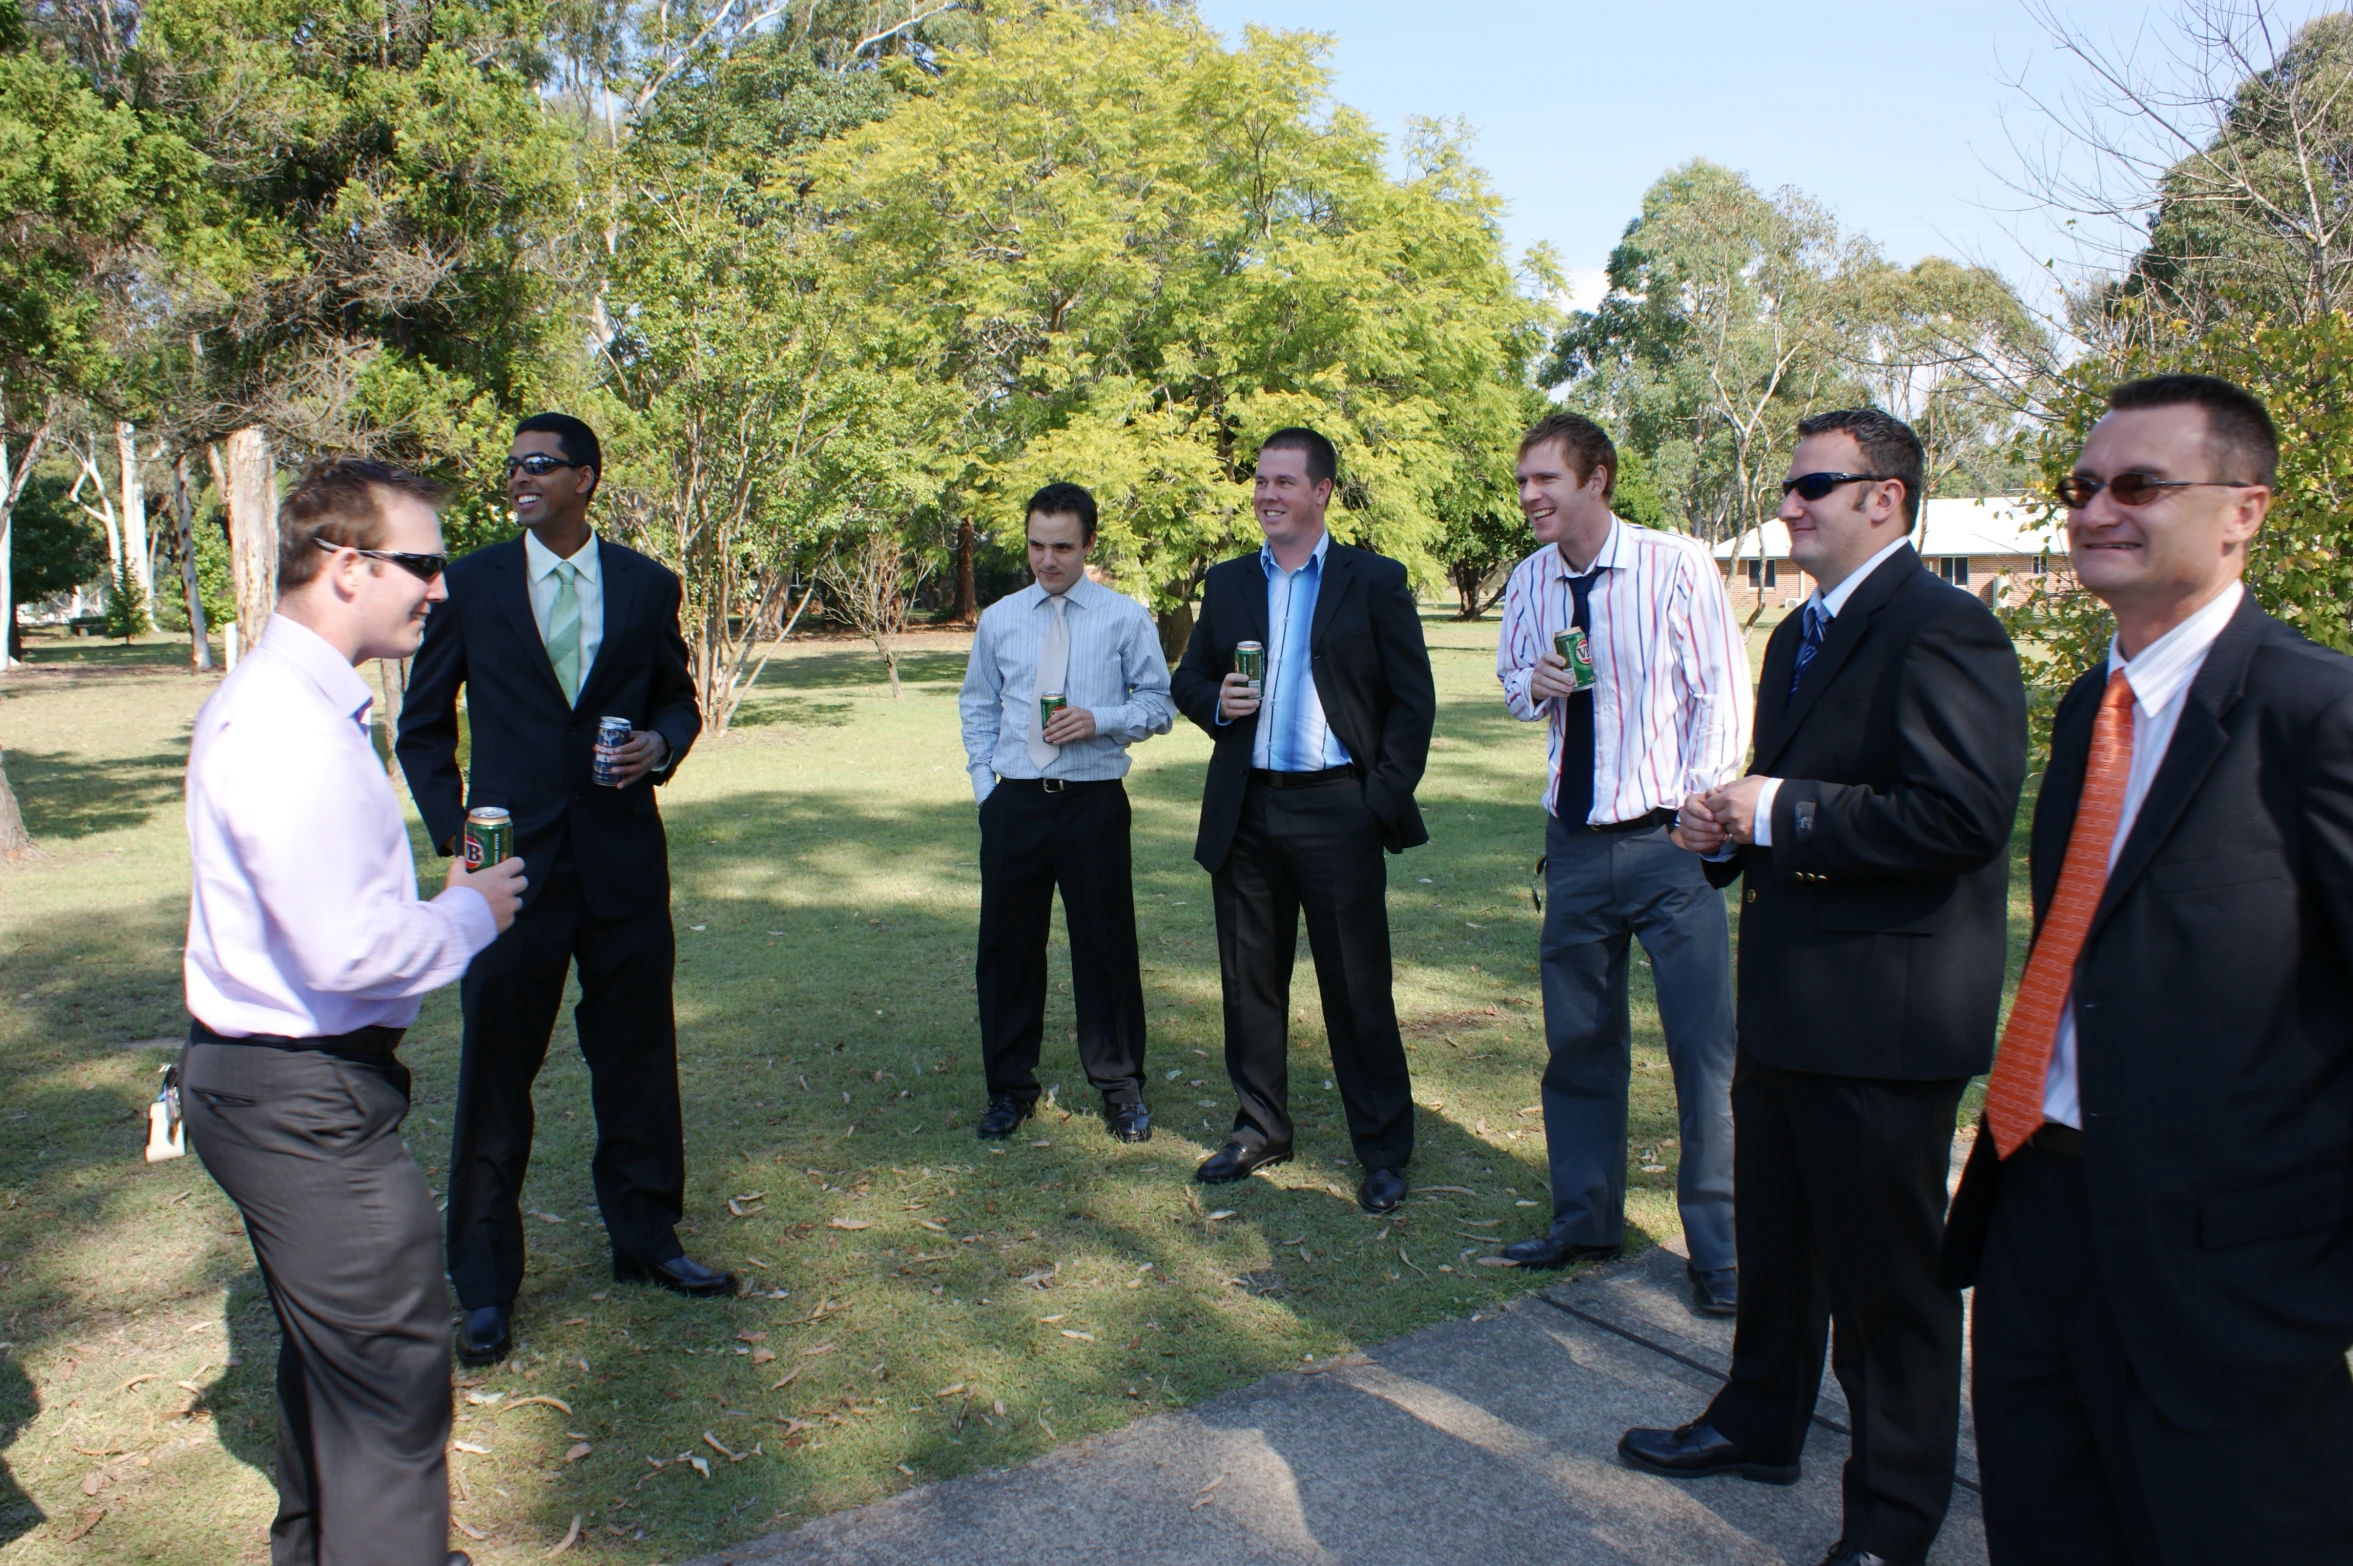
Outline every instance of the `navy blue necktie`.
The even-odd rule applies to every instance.
[[[1564,707],[1560,773],[1554,805],[1556,816],[1573,827],[1585,826],[1594,804],[1595,730],[1594,703],[1591,692],[1581,692],[1578,697],[1567,700]],[[1587,632],[1589,653],[1591,632],[1590,595],[1598,579],[1598,565],[1581,576],[1567,579],[1572,593],[1572,624]]]
[[[1821,649],[1830,615],[1813,602],[1808,602],[1803,611],[1803,638],[1796,654],[1789,693],[1794,697],[1807,668]]]

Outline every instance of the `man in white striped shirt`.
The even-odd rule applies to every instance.
[[[1541,548],[1516,566],[1506,590],[1496,669],[1513,716],[1549,723],[1542,979],[1549,1061],[1541,1084],[1554,1208],[1548,1232],[1510,1244],[1504,1254],[1524,1267],[1549,1268],[1617,1254],[1623,1242],[1631,1040],[1628,995],[1630,936],[1648,953],[1677,1094],[1681,1137],[1677,1185],[1696,1310],[1730,1317],[1737,1301],[1729,1089],[1735,1047],[1731,957],[1723,895],[1707,883],[1698,859],[1669,840],[1677,808],[1739,773],[1748,741],[1752,695],[1743,644],[1714,562],[1693,539],[1625,524],[1609,510],[1619,459],[1607,434],[1589,419],[1564,411],[1548,415],[1523,438],[1517,465],[1520,501]],[[1570,627],[1585,633],[1591,684],[1580,686],[1555,642]]]
[[[1132,888],[1129,805],[1124,790],[1128,746],[1172,727],[1170,676],[1152,619],[1137,601],[1087,578],[1084,564],[1097,532],[1097,504],[1085,488],[1066,482],[1046,485],[1028,503],[1025,527],[1033,585],[997,601],[981,615],[961,696],[962,732],[980,818],[982,894],[976,960],[981,1045],[988,1097],[977,1131],[982,1139],[1003,1140],[1035,1109],[1047,987],[1047,947],[1054,894],[1062,896],[1070,947],[1078,1052],[1113,1136],[1129,1143],[1149,1140],[1151,1119],[1142,1095],[1146,1028]],[[1039,701],[1057,694],[1064,704],[1049,716]]]

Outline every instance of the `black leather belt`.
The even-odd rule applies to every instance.
[[[1009,778],[999,776],[998,785],[1054,794],[1089,789],[1119,786],[1121,779],[1089,780],[1077,780],[1057,778]]]
[[[338,1050],[373,1053],[389,1053],[395,1050],[404,1036],[405,1028],[370,1026],[337,1035],[308,1037],[265,1035],[228,1036],[218,1033],[200,1021],[193,1021],[190,1038],[192,1043],[254,1046],[287,1050]]]
[[[1308,772],[1287,772],[1253,768],[1250,772],[1251,779],[1277,789],[1304,787],[1360,777],[1363,769],[1351,763],[1336,767]]]
[[[2046,1120],[2029,1138],[2025,1145],[2056,1156],[2080,1161],[2085,1157],[2083,1133],[2077,1128]]]
[[[1621,833],[1673,826],[1677,816],[1676,811],[1662,807],[1644,815],[1624,821],[1609,823],[1588,823],[1584,829],[1604,833]]]

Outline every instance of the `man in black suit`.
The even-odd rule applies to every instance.
[[[2353,1009],[2353,663],[2265,615],[2240,582],[2276,485],[2277,439],[2263,406],[2235,385],[2172,374],[2116,387],[2062,490],[2075,573],[2115,614],[2109,656],[2077,681],[2059,707],[2031,840],[2036,941],[2000,1047],[1981,1128],[1947,1225],[1946,1281],[1974,1287],[1974,1398],[1989,1554],[1995,1564],[2124,1561],[2181,1566],[2353,1560]]]
[[[1216,741],[1204,789],[1195,859],[1212,874],[1223,987],[1227,1066],[1239,1100],[1231,1137],[1195,1174],[1206,1184],[1235,1180],[1291,1157],[1294,1130],[1287,1106],[1287,1016],[1297,930],[1304,912],[1338,1084],[1356,1155],[1366,1170],[1358,1198],[1367,1212],[1389,1212],[1402,1198],[1414,1138],[1409,1073],[1394,1008],[1383,855],[1428,841],[1412,794],[1426,766],[1436,698],[1416,605],[1399,562],[1331,541],[1324,522],[1337,470],[1332,443],[1311,429],[1285,428],[1268,437],[1258,453],[1253,509],[1267,541],[1261,551],[1213,566],[1205,580],[1202,611],[1171,685],[1176,705]],[[1264,644],[1264,677],[1254,683],[1236,670],[1235,647],[1245,640]]]
[[[395,750],[435,845],[455,851],[470,807],[508,809],[532,893],[512,928],[473,960],[461,986],[464,1035],[446,1211],[449,1272],[465,1314],[457,1349],[470,1366],[504,1358],[525,1261],[520,1203],[534,1127],[531,1092],[574,961],[582,984],[575,1029],[591,1074],[598,1138],[591,1171],[618,1279],[642,1278],[691,1296],[733,1293],[734,1279],[685,1258],[674,1230],[683,1208],[684,1161],[672,992],[674,962],[666,842],[654,794],[699,734],[700,718],[678,622],[681,583],[653,560],[592,534],[586,512],[601,476],[601,448],[585,423],[545,413],[520,424],[507,465],[507,491],[526,536],[474,552],[448,568],[449,601],[430,621],[411,674]],[[611,757],[611,785],[593,776],[599,720],[626,717],[633,732]],[[463,685],[471,744],[469,774],[460,780],[457,695]]]
[[[1910,428],[1877,409],[1834,412],[1803,420],[1780,510],[1794,560],[1820,584],[1804,609],[1775,628],[1763,663],[1751,774],[1681,810],[1680,841],[1715,858],[1711,879],[1743,878],[1734,1079],[1736,1241],[1742,1275],[1731,1379],[1702,1416],[1674,1430],[1631,1429],[1619,1447],[1630,1463],[1678,1477],[1723,1473],[1793,1483],[1817,1397],[1828,1325],[1836,1323],[1833,1365],[1853,1416],[1842,1531],[1824,1566],[1924,1561],[1948,1506],[1957,1447],[1962,1310],[1958,1293],[1938,1283],[1937,1260],[1957,1105],[1969,1078],[1989,1063],[2005,968],[2007,849],[2026,767],[2026,710],[2016,653],[1987,607],[1926,569],[1908,541],[1921,498],[1923,451]]]

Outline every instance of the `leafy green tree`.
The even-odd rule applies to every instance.
[[[127,643],[151,629],[146,588],[126,552],[117,561],[107,592],[104,619],[105,633],[111,637],[118,637]]]
[[[17,597],[7,629],[11,658],[21,656],[21,631],[14,610],[97,582],[108,574],[109,550],[103,528],[70,500],[68,481],[51,473],[33,474],[21,493],[13,515],[14,575]]]

